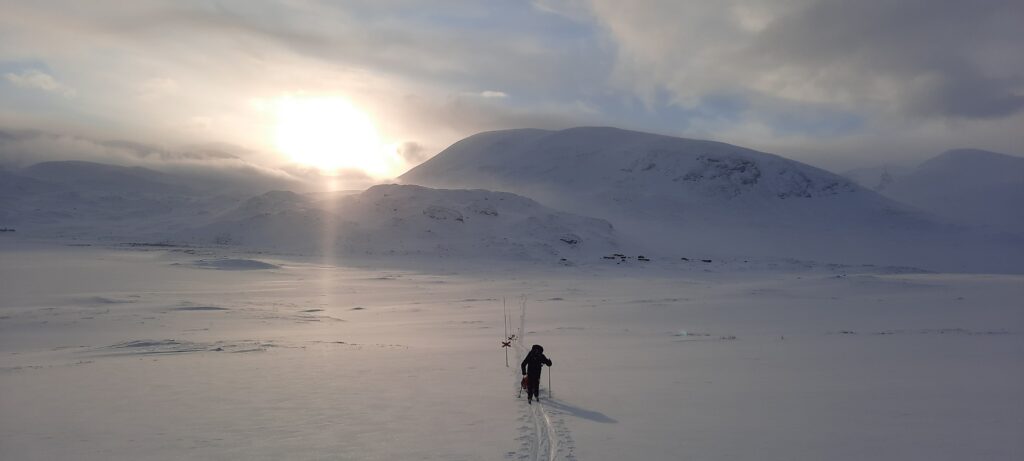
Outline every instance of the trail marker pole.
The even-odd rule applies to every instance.
[[[553,395],[553,393],[551,385],[551,369],[549,366],[548,370],[549,380],[549,384],[548,388],[549,392],[549,397],[550,399]]]
[[[510,346],[511,340],[509,340],[509,331],[508,312],[506,303],[504,297],[502,298],[503,304],[503,311],[504,333],[505,336],[502,341],[502,347],[505,352],[505,359],[506,367],[509,367],[508,354],[508,349]]]

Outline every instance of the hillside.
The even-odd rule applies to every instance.
[[[605,221],[556,211],[514,194],[481,190],[440,190],[408,185],[381,185],[372,187],[363,193],[317,202],[290,193],[272,192],[248,201],[210,225],[180,235],[182,239],[193,242],[237,245],[290,252],[374,256],[408,256],[425,255],[474,259],[499,257],[504,258],[557,260],[563,258],[595,258],[616,248],[613,227]]]

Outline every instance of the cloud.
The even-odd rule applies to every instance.
[[[904,113],[927,116],[969,118],[1005,117],[1024,108],[1024,61],[1018,45],[1024,40],[1024,3],[1013,0],[981,0],[974,2],[951,0],[864,0],[856,2],[823,0],[801,8],[776,21],[759,35],[748,56],[760,56],[757,62],[763,66],[775,61],[803,72],[803,77],[793,75],[795,83],[804,83],[822,88],[835,87],[841,91],[892,98]]]
[[[979,119],[1006,117],[1024,109],[1024,57],[1018,45],[1024,41],[1024,3],[1014,0],[980,0],[972,3],[955,0],[786,0],[782,1],[742,0],[725,2],[651,1],[641,6],[608,0],[592,0],[594,14],[617,43],[616,81],[650,99],[660,87],[668,90],[679,104],[692,105],[703,95],[715,92],[748,92],[793,102],[822,103],[868,114],[901,114],[906,116]]]
[[[153,77],[145,80],[138,84],[137,91],[137,96],[142,99],[150,101],[169,96],[175,93],[179,90],[179,85],[175,80],[167,77]]]
[[[19,87],[26,88],[35,89],[58,94],[68,97],[73,97],[77,94],[74,89],[63,84],[56,80],[53,76],[38,70],[31,69],[17,73],[13,72],[5,73],[4,76],[7,81]]]
[[[862,156],[856,145],[880,149],[883,142],[916,153],[946,144],[977,143],[976,147],[999,151],[1024,142],[1017,122],[1024,113],[1024,66],[1020,51],[1024,4],[1011,0],[866,0],[854,2],[831,0],[643,0],[545,0],[469,3],[452,0],[427,9],[421,3],[356,0],[341,3],[269,0],[223,0],[215,3],[96,0],[87,8],[64,7],[58,2],[13,2],[0,17],[0,73],[10,85],[0,85],[2,125],[84,133],[97,140],[128,134],[150,145],[183,145],[221,141],[248,148],[247,161],[279,167],[288,160],[273,150],[274,114],[249,102],[294,94],[342,96],[374,117],[386,142],[419,146],[399,154],[411,163],[481,130],[531,127],[554,129],[595,124],[719,140],[777,152],[808,152],[807,157]],[[20,87],[65,89],[73,81],[76,98],[52,98]],[[36,69],[51,80],[32,78],[23,69]]]
[[[284,170],[262,166],[247,161],[243,158],[248,152],[233,146],[219,145],[196,146],[178,149],[170,149],[138,142],[121,140],[102,140],[81,136],[35,130],[0,130],[0,167],[11,168],[21,168],[37,163],[51,161],[82,160],[123,166],[142,167],[166,171],[202,172],[213,180],[223,180],[233,182],[244,182],[245,176],[252,176],[253,182],[264,182],[293,183],[299,179]]]
[[[399,155],[408,165],[417,165],[429,158],[429,152],[420,144],[412,141],[408,141],[400,144],[397,149]]]
[[[916,76],[908,86],[904,102],[905,108],[912,113],[925,115],[944,114],[976,119],[1001,118],[1020,112],[1024,107],[1024,90],[1016,90],[1021,86],[1008,79],[973,74],[970,68],[951,68],[944,72],[937,72]]]
[[[241,2],[227,0],[216,5],[154,1],[124,3],[99,1],[86,9],[15,5],[0,21],[10,40],[0,47],[0,61],[14,58],[12,49],[72,72],[82,95],[74,107],[54,108],[33,119],[22,114],[39,109],[38,102],[25,99],[19,107],[0,108],[0,120],[9,126],[49,126],[39,120],[63,119],[69,127],[82,128],[79,121],[89,119],[88,129],[102,139],[125,131],[146,140],[169,143],[222,140],[271,151],[273,116],[237,101],[272,100],[284,94],[341,95],[375,115],[389,141],[415,140],[432,147],[456,141],[478,126],[497,127],[494,123],[478,123],[468,118],[483,112],[487,121],[504,120],[529,126],[546,125],[552,106],[576,105],[590,94],[601,94],[610,61],[610,51],[593,32],[593,26],[539,11],[527,4],[498,3],[486,5],[451,2],[459,8],[425,8],[416,3],[355,1],[343,5],[277,1]],[[461,95],[466,88],[480,88],[472,97],[480,101],[469,114],[455,113],[433,126],[424,105],[401,105],[401,98],[410,94],[434,107],[447,104],[452,95]],[[39,41],[39,30],[53,31]],[[415,132],[395,127],[417,126]],[[504,108],[484,101],[501,101]]]

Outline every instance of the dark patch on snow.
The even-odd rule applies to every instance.
[[[126,304],[135,303],[138,301],[135,299],[121,299],[109,298],[101,296],[94,296],[90,297],[82,298],[81,297],[80,302],[88,304],[96,304],[100,305],[111,304]]]
[[[194,266],[202,268],[221,270],[239,270],[243,271],[250,270],[256,270],[279,269],[280,266],[256,260],[248,259],[210,259],[212,260],[201,259],[193,263]]]
[[[453,221],[464,222],[464,216],[456,210],[439,206],[430,206],[423,210],[424,215],[432,219],[443,221],[451,220]]]
[[[244,341],[219,341],[211,343],[183,341],[174,339],[154,340],[135,340],[123,342],[100,348],[100,350],[107,351],[107,355],[157,355],[205,352],[230,352],[234,353],[245,352],[259,352],[276,345],[269,342],[248,340]]]
[[[230,310],[227,308],[212,306],[187,306],[183,307],[172,308],[173,310],[180,311],[225,311]]]

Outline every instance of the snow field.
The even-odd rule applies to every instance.
[[[434,261],[413,268],[372,269],[234,253],[197,255],[179,251],[16,244],[0,248],[0,444],[2,459],[711,459],[947,460],[1020,458],[1024,415],[1024,314],[1015,300],[1024,299],[1024,284],[1019,276],[843,273],[843,268],[813,265],[770,268],[761,262],[744,271],[705,272],[653,265],[554,267],[503,265],[487,269]],[[512,393],[518,380],[517,360],[504,367],[501,297],[513,298],[528,295],[523,345],[542,344],[555,365],[544,370],[542,398],[551,374],[554,397],[531,407]],[[259,260],[279,267],[257,270],[212,270],[192,264],[200,260]]]

